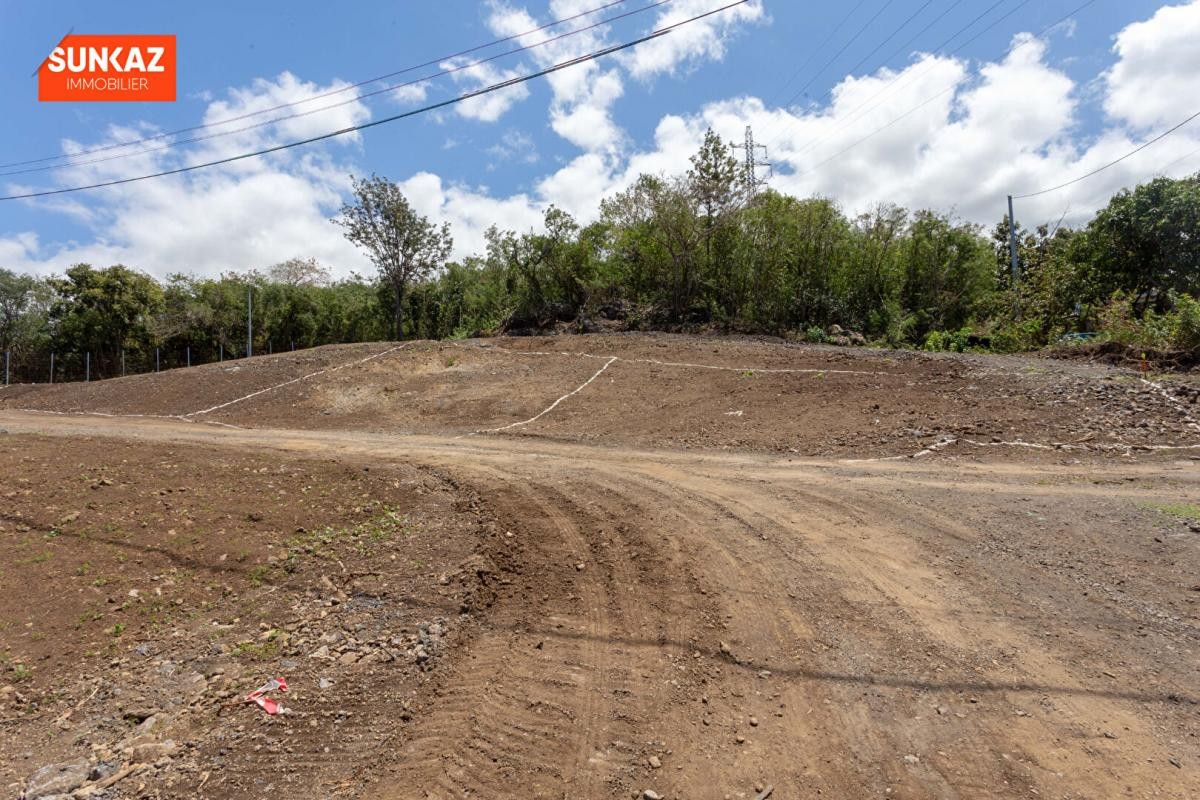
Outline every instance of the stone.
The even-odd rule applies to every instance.
[[[174,756],[179,748],[173,740],[164,740],[166,741],[140,744],[131,749],[131,758],[134,762],[149,763],[155,762],[161,758]]]
[[[655,791],[651,789],[645,789],[642,793],[643,800],[662,800],[662,795]]]
[[[920,760],[918,756],[912,754],[904,755],[904,762],[909,765],[915,765],[920,763]]]
[[[334,684],[334,681],[323,677],[318,679],[318,685],[319,689],[324,690],[331,688]]]
[[[651,755],[647,760],[648,765],[653,769],[657,769],[661,768],[662,764],[661,760],[656,756]]]
[[[79,788],[88,780],[90,769],[87,760],[72,761],[42,767],[31,776],[27,785],[25,795],[26,800],[39,800],[55,795],[68,794]]]

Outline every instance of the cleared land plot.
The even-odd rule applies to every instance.
[[[1200,794],[1200,506],[1200,433],[1191,428],[1195,384],[1174,378],[1167,396],[1132,373],[1046,361],[859,352],[734,340],[609,336],[327,349],[270,367],[278,383],[355,361],[212,412],[216,419],[99,416],[89,412],[185,414],[262,389],[205,383],[182,371],[149,377],[190,387],[129,396],[106,385],[23,388],[1,399],[0,575],[23,590],[0,599],[0,643],[6,654],[0,759],[15,794],[47,763],[136,770],[105,796],[215,797],[631,797],[649,788],[666,797],[835,797],[1194,797]],[[289,679],[291,714],[270,719],[240,697],[275,674]],[[469,434],[530,419],[566,396],[549,414],[501,433]]]

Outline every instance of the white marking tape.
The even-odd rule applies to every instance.
[[[843,463],[867,463],[916,459],[935,454],[940,451],[955,444],[962,444],[978,447],[1010,447],[1054,451],[1054,450],[1104,452],[1109,451],[1129,454],[1135,451],[1167,451],[1200,450],[1200,445],[1139,445],[1123,443],[1103,444],[1054,443],[1048,444],[1021,441],[981,442],[969,439],[950,438],[939,441],[914,454],[866,459],[846,459]]]
[[[69,415],[96,416],[114,418],[149,418],[181,420],[187,422],[194,422],[181,415],[143,414],[123,414],[93,411],[58,411],[28,408],[17,408],[16,411],[28,413],[34,413],[54,415]]]
[[[642,363],[662,366],[749,373],[784,374],[836,374],[886,376],[894,374],[885,372],[810,368],[778,368],[734,367],[684,362],[673,362],[644,358],[629,358],[578,352],[519,351],[501,347],[495,347],[491,349],[518,355],[551,356],[555,355],[602,359],[610,358],[629,363]]]
[[[615,357],[609,357],[605,364],[583,383],[572,391],[560,397],[535,416],[523,421],[515,422],[498,428],[478,430],[455,438],[461,438],[472,435],[490,433],[496,433],[516,427],[526,425],[536,421],[553,410],[562,402],[580,392],[589,385],[619,359]]]
[[[201,410],[182,415],[189,418],[206,414],[237,404],[255,397],[323,374],[335,372],[348,367],[358,365],[407,347],[407,343],[367,357],[332,368],[325,368],[285,382],[253,392],[244,396]]]

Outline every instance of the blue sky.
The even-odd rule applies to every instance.
[[[403,183],[418,208],[454,225],[460,254],[476,249],[488,224],[528,229],[551,202],[583,217],[640,171],[678,171],[708,124],[730,139],[751,123],[779,166],[773,182],[782,190],[833,196],[854,214],[882,201],[939,208],[988,225],[1002,214],[1004,193],[1037,190],[1083,173],[1193,112],[1200,4],[1099,0],[1038,41],[1013,37],[1041,31],[1084,0],[848,0],[840,5],[756,0],[638,49],[466,109],[459,107],[374,128],[359,135],[230,168],[50,199],[0,202],[0,266],[38,272],[59,271],[75,261],[124,262],[157,275],[261,267],[294,255],[315,255],[341,272],[368,267],[327,220],[346,193],[348,173],[378,172]],[[604,0],[541,0],[524,3],[412,2],[333,4],[302,1],[289,3],[9,2],[0,13],[0,100],[8,118],[0,130],[0,162],[25,161],[223,119],[431,60],[603,4]],[[177,103],[39,103],[33,70],[69,28],[78,33],[174,33],[179,44]],[[469,70],[423,84],[424,96],[377,96],[278,126],[96,165],[2,176],[0,189],[45,188],[132,175],[310,135],[444,99],[496,77]],[[1171,175],[1200,170],[1200,134],[1187,129],[1126,164],[1074,189],[1027,204],[1020,217],[1083,219],[1115,189],[1149,176],[1172,162]],[[671,14],[684,19],[728,0],[674,0],[617,23],[487,65],[507,77],[642,34]],[[588,23],[649,4],[631,0],[585,18]],[[993,4],[995,9],[943,51],[934,49]],[[881,59],[932,21],[929,30],[885,64]],[[1012,15],[956,53],[961,42],[1019,6]],[[823,49],[819,47],[850,11],[854,12]],[[571,25],[522,39],[531,44]],[[493,55],[512,43],[468,57]]]

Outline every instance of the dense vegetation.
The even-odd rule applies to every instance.
[[[631,187],[601,203],[597,220],[584,226],[558,208],[547,209],[542,232],[488,231],[486,252],[450,263],[451,231],[417,215],[394,184],[378,177],[355,182],[355,197],[336,220],[379,269],[378,277],[331,280],[329,270],[312,260],[295,259],[258,271],[202,278],[176,273],[163,283],[121,264],[101,269],[79,263],[55,278],[37,279],[0,269],[0,351],[12,351],[13,380],[47,380],[50,354],[56,354],[56,379],[79,379],[89,359],[93,377],[196,363],[245,354],[247,339],[247,295],[252,292],[254,353],[326,344],[408,337],[449,338],[503,331],[535,332],[563,325],[589,331],[604,319],[624,328],[761,332],[822,341],[835,324],[872,342],[937,349],[987,348],[1011,352],[1055,342],[1069,332],[1094,332],[1117,341],[1163,349],[1192,349],[1200,341],[1200,175],[1180,180],[1158,179],[1116,195],[1085,227],[1018,228],[1020,277],[1010,273],[1007,220],[989,233],[939,212],[884,205],[851,219],[829,198],[794,198],[752,185],[727,145],[710,132],[686,176],[641,176]]]

